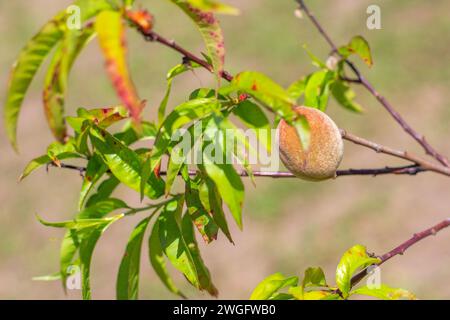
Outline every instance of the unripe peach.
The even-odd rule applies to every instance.
[[[286,168],[296,176],[303,179],[314,181],[318,181],[336,177],[337,169],[342,159],[344,150],[344,146],[341,134],[339,129],[331,118],[320,110],[303,106],[294,108],[298,114],[305,117],[310,128],[310,139],[309,148],[305,151],[295,128],[291,126],[282,120],[279,125],[279,141],[280,157]]]

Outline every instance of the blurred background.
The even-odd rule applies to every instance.
[[[223,236],[209,246],[201,245],[204,258],[223,299],[245,299],[263,278],[278,271],[288,275],[301,275],[307,266],[323,266],[330,282],[334,284],[334,271],[342,253],[357,243],[366,245],[369,251],[382,254],[408,238],[415,232],[430,226],[450,215],[450,179],[435,174],[425,173],[417,176],[345,177],[330,182],[314,183],[295,180],[258,179],[256,189],[247,181],[243,233],[233,227],[236,246],[230,245]],[[450,1],[400,0],[320,0],[307,2],[338,44],[345,44],[353,35],[360,34],[369,39],[376,65],[370,70],[361,64],[362,71],[419,132],[425,133],[429,141],[445,154],[450,155],[450,65],[450,34]],[[52,221],[70,219],[75,213],[81,178],[77,173],[53,169],[47,174],[43,168],[19,185],[17,179],[27,162],[42,154],[52,139],[45,121],[41,100],[43,73],[34,82],[24,103],[19,125],[20,155],[15,154],[6,139],[3,124],[0,136],[0,299],[80,299],[81,291],[71,291],[65,297],[59,282],[34,282],[31,277],[54,273],[58,268],[59,244],[64,231],[44,227],[36,221],[35,212]],[[293,0],[228,0],[243,11],[241,17],[221,16],[228,52],[226,68],[233,73],[245,70],[256,70],[266,73],[285,86],[314,70],[301,46],[306,43],[317,56],[325,58],[330,50],[307,19],[299,20],[294,16],[295,4]],[[422,299],[450,299],[450,231],[424,241],[409,250],[404,256],[395,258],[382,267],[382,280],[392,286],[409,289]],[[2,38],[0,56],[0,100],[4,101],[9,70],[22,46],[47,20],[71,2],[66,0],[1,0],[0,5],[0,33]],[[130,63],[141,97],[149,100],[146,116],[151,119],[165,91],[165,75],[168,69],[180,62],[180,56],[165,47],[145,42],[132,29],[129,33]],[[328,112],[340,126],[360,136],[394,147],[423,153],[413,140],[403,132],[376,101],[363,90],[356,88],[358,100],[367,111],[362,115],[351,114],[331,102]],[[97,107],[116,104],[117,99],[105,74],[97,42],[93,41],[76,63],[70,79],[67,113],[72,116],[78,107]],[[115,280],[121,257],[129,234],[137,222],[137,217],[113,225],[101,239],[94,254],[92,269],[93,297],[97,299],[115,298]],[[203,50],[202,42],[193,24],[168,1],[140,0],[156,17],[158,32],[196,52]],[[342,168],[374,167],[401,164],[390,158],[347,144]],[[170,103],[171,108],[184,100],[194,88],[211,85],[212,76],[197,70],[195,76],[189,73],[176,79]],[[144,250],[142,255],[141,299],[173,299],[154,275]],[[371,4],[380,5],[382,14],[382,30],[368,30],[366,8]],[[207,295],[193,291],[178,274],[174,273],[178,285],[192,298],[207,299]],[[132,204],[138,202],[138,194],[123,188],[116,193]]]

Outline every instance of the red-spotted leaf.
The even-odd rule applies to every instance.
[[[224,37],[218,20],[212,12],[204,11],[183,0],[169,0],[179,7],[193,20],[199,29],[205,43],[207,49],[208,55],[211,60],[213,70],[218,78],[219,79],[224,69],[225,57]]]
[[[125,35],[125,29],[121,13],[114,11],[104,11],[97,16],[96,23],[96,29],[99,41],[106,63],[107,72],[112,82],[118,96],[122,102],[128,109],[132,117],[136,123],[140,123],[141,118],[141,114],[144,104],[139,98],[129,72],[127,60],[127,51]]]
[[[64,119],[64,107],[69,73],[74,61],[84,47],[94,35],[94,28],[91,26],[81,30],[67,30],[62,41],[52,59],[45,81],[43,95],[43,102],[48,124],[56,139],[62,142],[65,140],[67,133],[66,125]]]
[[[358,55],[370,68],[373,64],[373,60],[369,44],[366,39],[361,36],[356,36],[351,39],[349,44],[340,48],[339,47],[339,52],[346,60],[350,55],[354,54]]]
[[[224,4],[218,1],[212,0],[187,0],[187,2],[198,9],[205,11],[213,12],[223,14],[236,15],[240,14],[240,10],[236,8],[226,4]]]

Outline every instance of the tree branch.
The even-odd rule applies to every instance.
[[[386,262],[392,258],[398,255],[403,255],[407,249],[421,241],[426,238],[430,236],[435,235],[442,230],[450,226],[450,218],[447,219],[426,230],[419,232],[415,234],[409,239],[393,249],[379,257],[380,261],[377,265],[379,266]],[[365,276],[367,276],[370,270],[367,268],[357,274],[352,278],[351,283],[352,287],[359,283]]]
[[[430,145],[422,134],[420,134],[409,125],[406,121],[394,108],[387,99],[380,94],[368,80],[364,77],[356,66],[350,61],[346,59],[345,62],[355,74],[357,76],[357,80],[352,80],[353,83],[359,83],[363,85],[379,102],[388,112],[403,129],[406,132],[416,140],[420,144],[427,154],[439,161],[443,166],[449,167],[450,164],[447,158],[438,152],[435,148]],[[337,47],[328,34],[313,14],[308,8],[303,0],[296,0],[300,8],[308,17],[319,32],[330,46],[335,53],[339,54]]]

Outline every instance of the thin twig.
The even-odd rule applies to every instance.
[[[437,151],[437,150],[428,143],[424,136],[411,127],[400,114],[394,108],[386,98],[380,94],[368,80],[364,77],[356,66],[350,61],[346,59],[345,62],[355,74],[357,76],[357,80],[352,80],[351,82],[359,83],[363,85],[380,103],[388,112],[403,129],[406,132],[411,136],[422,146],[426,153],[437,160],[446,167],[450,166],[448,159]],[[337,47],[331,38],[313,14],[308,8],[303,0],[296,0],[301,10],[303,10],[316,28],[330,46],[335,53],[340,54]]]
[[[412,162],[420,166],[421,168],[448,176],[450,176],[450,168],[439,164],[428,161],[413,154],[409,152],[397,150],[386,146],[381,145],[371,141],[358,137],[347,132],[341,129],[341,132],[343,139],[350,141],[358,145],[366,147],[371,149],[378,153],[382,153],[386,154]]]
[[[379,266],[394,257],[398,255],[403,255],[407,249],[421,241],[426,238],[430,236],[435,235],[442,230],[450,226],[450,218],[448,218],[441,222],[430,228],[420,232],[413,235],[413,237],[404,242],[390,251],[386,253],[379,257],[380,261],[377,265]],[[351,286],[353,287],[358,283],[366,276],[367,276],[370,270],[366,268],[354,276],[351,280]]]

